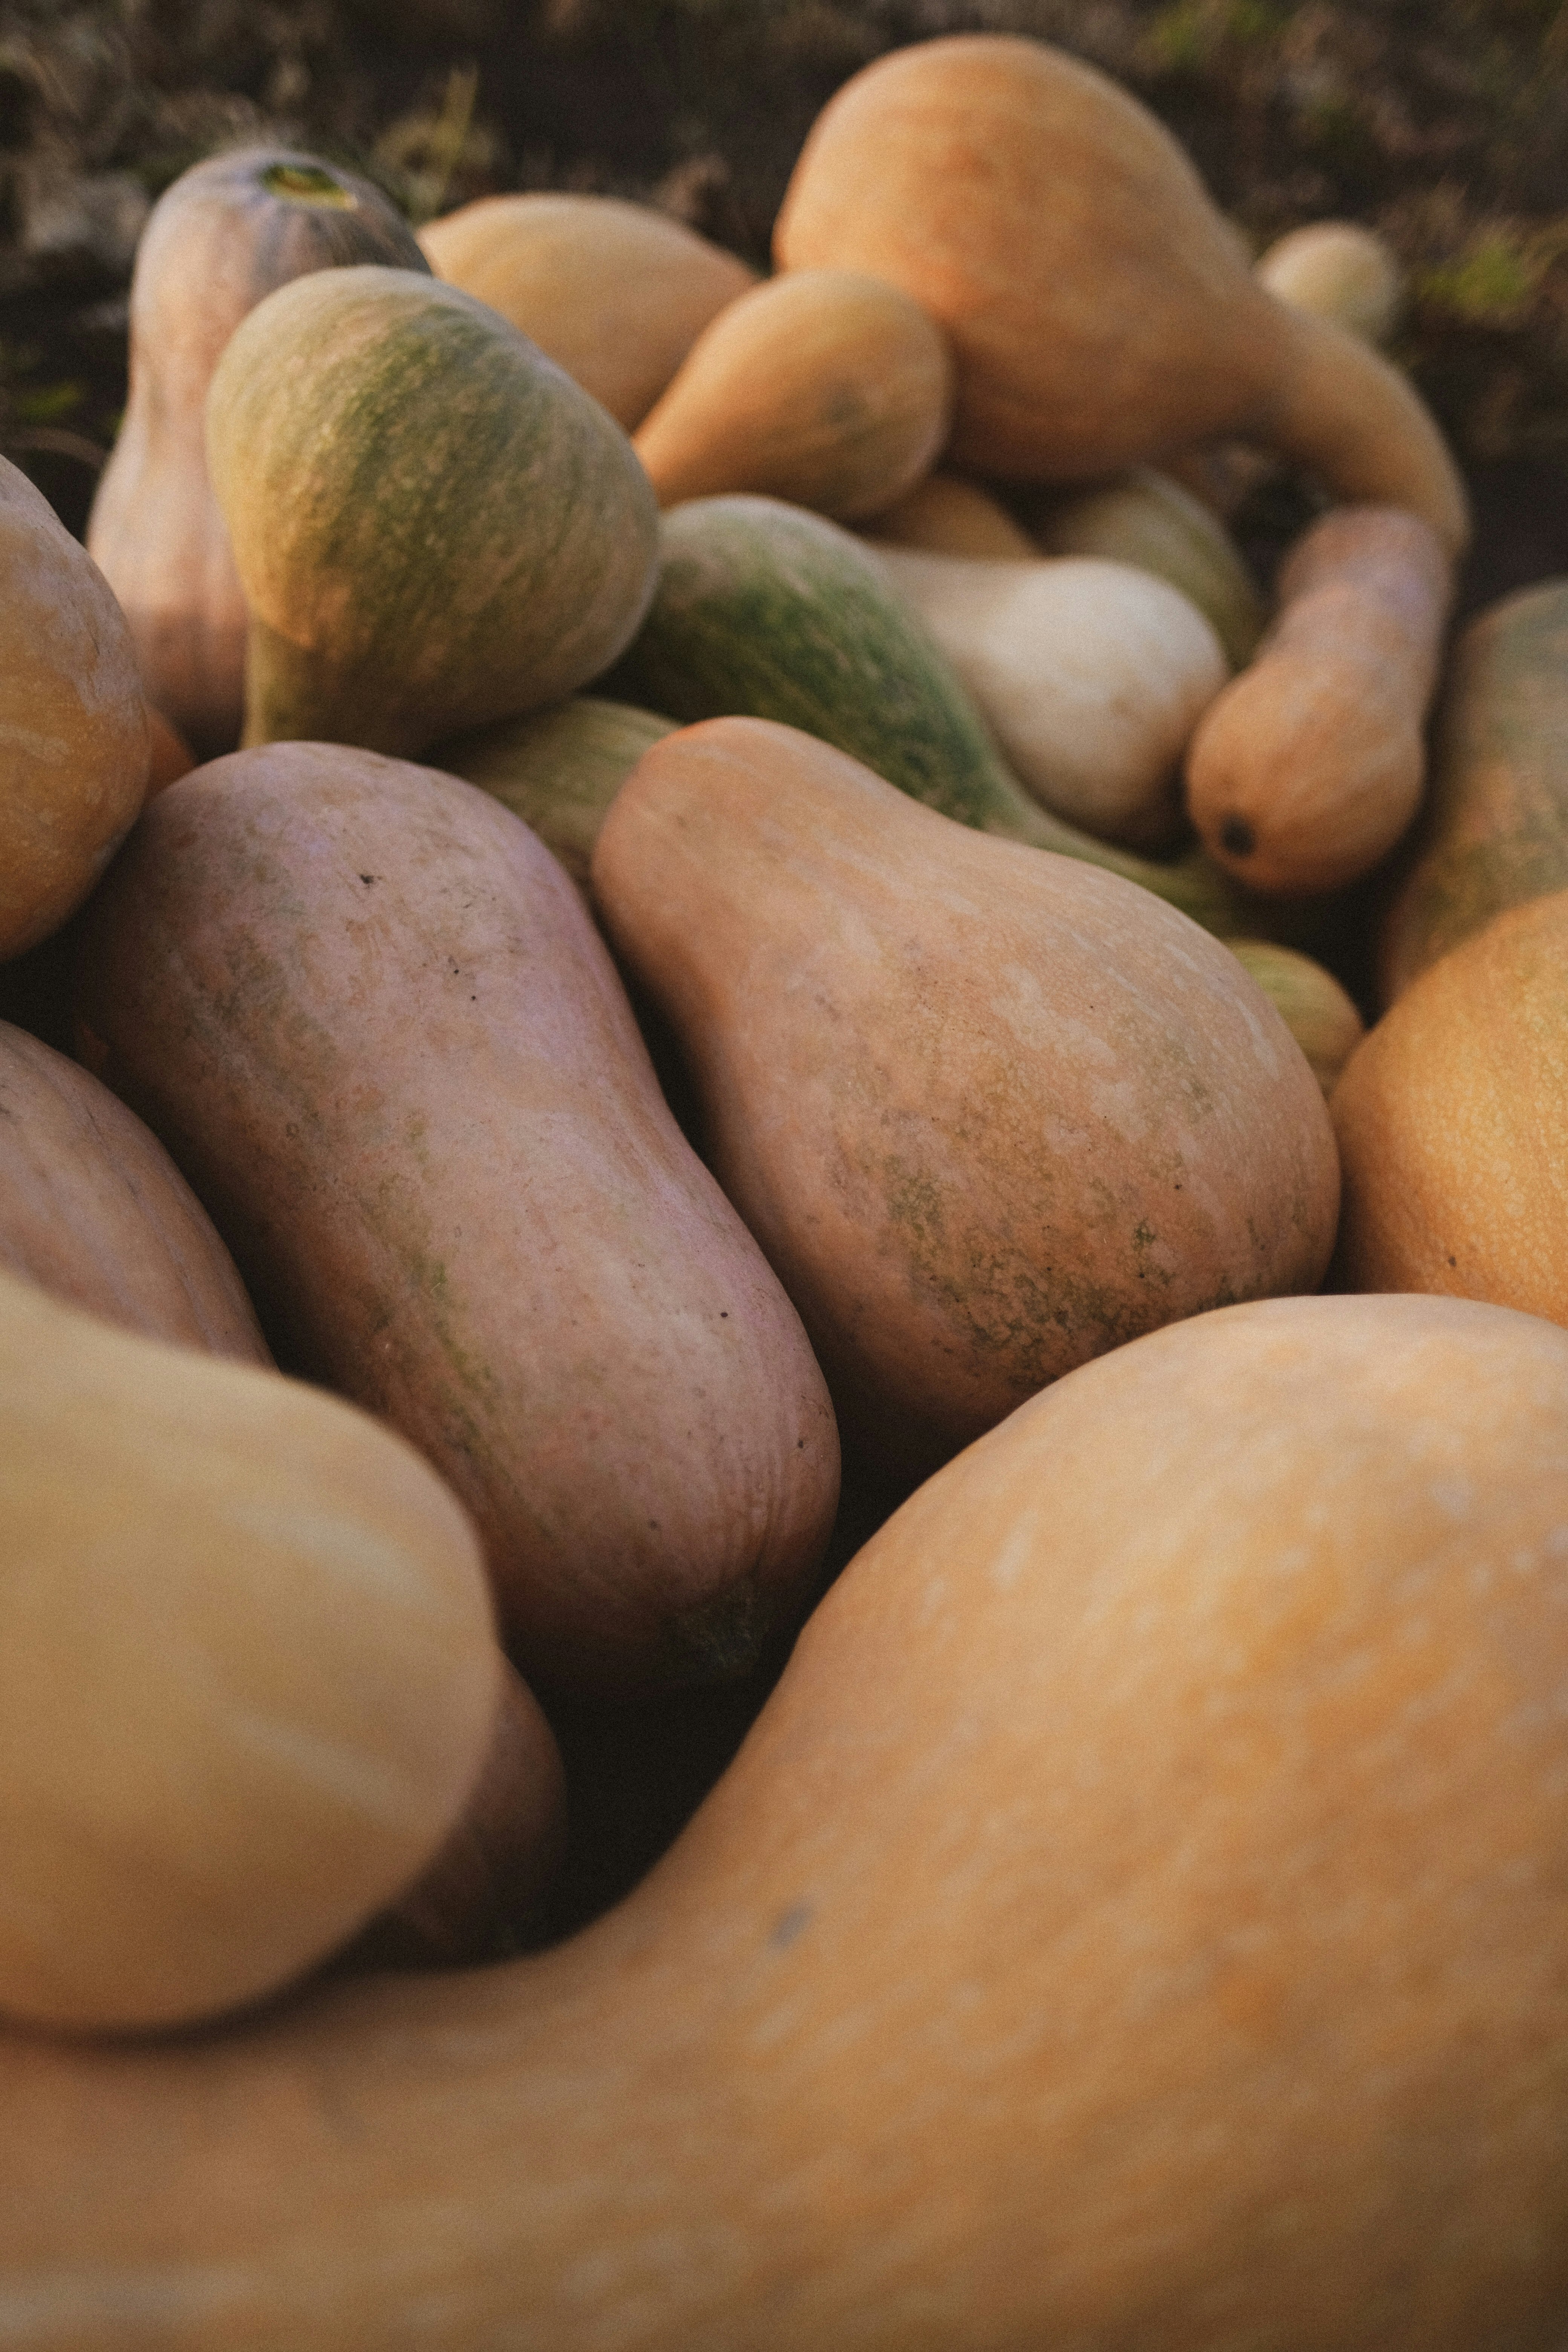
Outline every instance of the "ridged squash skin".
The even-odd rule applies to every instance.
[[[1237,1298],[1315,1286],[1332,1244],[1339,1173],[1321,1091],[1274,1009],[1231,954],[1172,909],[1091,867],[971,832],[897,793],[866,768],[795,730],[738,718],[695,726],[652,747],[620,791],[593,856],[592,888],[616,952],[672,1025],[702,1106],[708,1157],[799,1308],[845,1419],[919,1463],[967,1442],[1070,1367],[1165,1322]]]
[[[356,173],[287,145],[250,144],[209,157],[178,175],[155,204],[139,241],[130,295],[128,398],[122,423],[94,496],[86,541],[126,614],[151,700],[205,758],[230,751],[238,740],[243,713],[247,608],[205,458],[205,404],[214,371],[228,338],[251,308],[277,287],[310,271],[368,262],[422,271],[426,266],[412,230],[384,192]]]
[[[489,1744],[503,1675],[479,1548],[458,1502],[408,1445],[342,1402],[263,1370],[119,1331],[6,1276],[0,1276],[0,1496],[6,1541],[0,1567],[0,2014],[59,2029],[136,2029],[187,2023],[268,1993],[321,1959],[422,1871],[467,1803]]]
[[[607,808],[642,752],[677,725],[673,719],[602,697],[579,694],[558,705],[447,740],[434,749],[431,761],[444,771],[479,785],[530,825],[584,891],[593,847]]]
[[[1187,154],[1156,117],[1105,74],[1041,40],[978,32],[911,43],[880,57],[841,86],[816,121],[796,163],[773,232],[778,268],[839,267],[882,276],[919,299],[952,338],[958,368],[952,463],[988,477],[1035,482],[1089,480],[1212,440],[1255,440],[1313,469],[1339,499],[1400,504],[1425,517],[1454,554],[1468,536],[1465,485],[1432,416],[1400,372],[1344,328],[1277,300],[1255,278],[1240,237],[1211,202]]]
[[[619,655],[640,622],[654,585],[658,514],[651,489],[625,434],[597,404],[520,332],[473,296],[415,272],[368,267],[320,272],[279,289],[248,315],[223,352],[207,399],[207,460],[249,608],[245,742],[325,739],[410,755],[446,733],[552,703],[585,685]]]
[[[1568,2296],[1568,1728],[1559,1699],[1568,1667],[1568,1338],[1546,1323],[1467,1302],[1401,1297],[1267,1301],[1178,1324],[1071,1374],[944,1470],[866,1545],[817,1610],[736,1762],[658,1869],[600,1924],[551,1954],[453,1979],[343,1988],[193,2047],[110,2053],[0,2040],[0,2256],[15,2352],[90,2343],[96,2352],[378,2352],[402,2336],[432,2352],[507,2344],[568,2352],[1213,2352],[1220,2343],[1285,2352],[1551,2352]]]
[[[235,1252],[280,1359],[350,1395],[398,1427],[440,1467],[477,1519],[522,1672],[601,1687],[718,1677],[742,1671],[773,1625],[798,1604],[827,1536],[837,1494],[838,1446],[828,1399],[794,1308],[663,1102],[623,989],[575,888],[526,825],[474,785],[344,746],[286,744],[231,754],[161,794],[83,927],[79,1003],[89,1052],[173,1150]]]
[[[211,1220],[155,1136],[90,1072],[21,1028],[0,1021],[0,1265],[67,1303],[150,1337],[261,1364],[272,1360],[243,1283]]]
[[[1379,978],[1384,1004],[1392,1003],[1422,971],[1509,907],[1568,887],[1568,579],[1552,579],[1503,598],[1469,622],[1456,640],[1447,661],[1438,700],[1429,789],[1419,825],[1383,920],[1379,942]]]
[[[143,804],[150,775],[151,749],[143,693],[129,627],[102,573],[21,469],[0,457],[0,960],[16,956],[54,932],[88,895]]]
[[[1436,1291],[1494,1301],[1568,1324],[1568,1100],[1563,1080],[1568,1047],[1568,893],[1561,892],[1510,908],[1424,971],[1379,1020],[1348,1063],[1331,1101],[1346,1182],[1335,1276],[1349,1289]]]

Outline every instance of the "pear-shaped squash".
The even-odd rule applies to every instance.
[[[578,192],[534,191],[480,197],[423,226],[418,241],[437,275],[482,300],[531,339],[631,433],[642,423],[710,320],[758,282],[749,265],[666,213],[618,198]]]
[[[1179,1324],[1073,1372],[934,1478],[858,1555],[816,1612],[742,1753],[662,1864],[599,1925],[549,1954],[452,1979],[341,1987],[187,2047],[110,2051],[0,2039],[0,2250],[13,2352],[214,2352],[221,2345],[352,2352],[416,2337],[425,2352],[509,2344],[616,2352],[1040,2352],[1040,2347],[1433,2352],[1552,2346],[1568,2294],[1562,2044],[1568,1930],[1560,1859],[1568,1842],[1567,1336],[1539,1320],[1467,1302],[1382,1297],[1262,1301]]]
[[[1239,669],[1252,657],[1266,623],[1263,601],[1244,559],[1218,515],[1179,482],[1152,467],[1140,467],[1111,485],[1077,493],[1026,496],[1023,507],[1038,548],[1049,556],[1091,556],[1138,566],[1168,582],[1196,605],[1215,629],[1233,668]]]
[[[767,722],[731,718],[689,729],[651,748],[617,795],[593,856],[593,890],[615,947],[680,1039],[705,1115],[710,1160],[799,1308],[844,1416],[920,1459],[967,1441],[1071,1366],[1163,1323],[1235,1298],[1315,1286],[1332,1246],[1338,1181],[1332,1138],[1318,1083],[1268,1000],[1219,942],[1117,877],[953,824],[816,739]]]
[[[525,824],[479,789],[432,771],[334,745],[278,744],[214,761],[159,796],[82,923],[80,1011],[102,1072],[166,1140],[234,1250],[281,1360],[343,1391],[404,1431],[442,1470],[479,1522],[521,1669],[592,1685],[717,1679],[743,1671],[775,1622],[800,1608],[834,1517],[839,1454],[828,1399],[795,1312],[666,1106],[611,961],[570,880]]]
[[[696,497],[743,490],[778,497],[844,520],[876,513],[904,494],[927,473],[948,436],[954,371],[944,336],[913,298],[880,279],[852,271],[809,269],[768,279],[728,306],[704,331],[634,439],[663,508]]]
[[[13,957],[48,937],[87,896],[145,802],[152,749],[142,685],[128,625],[100,572],[21,469],[0,457],[0,959]]]
[[[1318,473],[1338,499],[1403,505],[1422,515],[1453,552],[1468,537],[1464,484],[1434,421],[1405,377],[1347,330],[1276,299],[1256,278],[1238,236],[1211,203],[1187,155],[1156,118],[1105,75],[1041,41],[979,32],[916,43],[879,58],[837,91],[807,136],[774,227],[774,254],[780,268],[836,267],[879,274],[914,295],[951,335],[958,369],[952,460],[983,474],[1038,482],[1094,478],[1204,441],[1234,437],[1259,442]]]
[[[479,1546],[458,1504],[410,1447],[344,1404],[263,1370],[117,1330],[0,1275],[0,1494],[6,1533],[0,1601],[0,2013],[62,2028],[177,2024],[257,1998],[318,1961],[423,1870],[467,1803],[490,1743],[502,1673]]]
[[[242,723],[247,612],[224,521],[207,478],[204,407],[214,370],[230,334],[252,308],[277,287],[309,271],[374,262],[419,270],[426,267],[411,228],[384,194],[357,173],[288,146],[252,144],[216,154],[183,172],[153,205],[138,246],[130,297],[129,394],[122,424],[94,497],[86,541],[126,613],[151,699],[205,758],[230,751]]]
[[[280,289],[251,312],[229,341],[213,378],[207,416],[209,465],[252,615],[247,652],[246,742],[329,739],[400,753],[421,750],[440,735],[551,703],[578,689],[617,656],[638,625],[654,584],[658,514],[651,489],[625,434],[565,373],[481,301],[425,276],[370,267],[319,272]]]

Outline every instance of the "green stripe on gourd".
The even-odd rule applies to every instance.
[[[483,788],[529,824],[585,892],[592,852],[605,816],[626,778],[647,748],[678,727],[676,720],[600,697],[580,695],[553,708],[502,721],[445,741],[430,753],[430,763]]]

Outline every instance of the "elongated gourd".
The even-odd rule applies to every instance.
[[[1181,830],[1181,760],[1193,731],[1229,677],[1229,666],[1214,627],[1189,597],[1145,570],[1086,555],[1041,560],[1028,566],[886,547],[879,551],[892,584],[926,623],[987,722],[1013,770],[1042,806],[1099,837],[1144,848],[1169,843]]]
[[[1243,557],[1219,517],[1182,484],[1152,467],[1140,467],[1113,485],[1068,495],[1033,496],[1023,506],[1038,548],[1049,556],[1093,556],[1139,566],[1167,581],[1196,605],[1215,629],[1233,669],[1240,669],[1252,658],[1265,625],[1264,603]]]
[[[87,542],[126,614],[151,700],[205,758],[234,749],[242,724],[247,611],[223,520],[207,478],[204,404],[217,360],[237,325],[267,293],[298,276],[322,268],[376,262],[421,271],[426,267],[411,228],[384,193],[357,173],[288,146],[250,144],[209,157],[179,175],[155,203],[138,245],[130,296],[129,391],[124,416],[88,518]]]
[[[749,265],[679,221],[649,206],[595,194],[534,191],[479,198],[423,226],[418,240],[436,274],[487,303],[540,347],[630,433],[643,421],[710,320],[758,281]]]
[[[1518,592],[1488,607],[1460,633],[1447,661],[1437,708],[1430,788],[1406,864],[1385,912],[1379,940],[1379,978],[1384,1004],[1394,1002],[1420,972],[1510,906],[1568,887],[1568,579],[1552,579]]]
[[[115,1329],[0,1275],[0,1489],[6,1541],[0,1578],[0,2014],[58,2028],[143,2028],[188,2022],[268,1992],[324,1957],[426,1865],[469,1797],[489,1743],[502,1672],[474,1531],[450,1493],[405,1443],[342,1403],[261,1370]]]
[[[1041,41],[979,32],[916,43],[877,58],[836,92],[808,134],[774,227],[774,256],[781,269],[826,265],[879,274],[916,296],[951,336],[959,372],[952,458],[959,467],[1004,478],[1045,482],[1095,478],[1196,444],[1230,437],[1258,442],[1318,474],[1336,499],[1402,505],[1423,516],[1453,554],[1468,532],[1465,488],[1435,422],[1405,377],[1347,330],[1278,300],[1256,279],[1239,238],[1211,203],[1189,158],[1156,118],[1103,74]]]
[[[404,1431],[447,1475],[479,1523],[518,1664],[526,1675],[603,1688],[722,1678],[743,1672],[773,1627],[800,1606],[834,1517],[839,1453],[828,1397],[794,1308],[666,1107],[611,961],[570,880],[526,825],[480,790],[435,772],[331,744],[282,744],[229,755],[161,794],[83,923],[79,1002],[88,1051],[171,1148],[234,1250],[281,1360],[342,1390]]]
[[[226,347],[207,398],[208,461],[251,614],[247,661],[246,742],[327,739],[403,754],[419,751],[442,734],[548,704],[578,689],[617,656],[638,625],[653,586],[658,520],[654,497],[626,437],[594,400],[506,321],[469,295],[412,272],[370,267],[319,272],[281,288],[249,314]]]
[[[786,499],[842,520],[875,514],[908,491],[930,468],[946,440],[952,416],[953,369],[945,337],[912,297],[878,278],[852,271],[812,268],[766,280],[726,307],[706,329],[634,437],[662,508],[689,498],[746,490]]]
[[[1453,587],[1452,567],[1438,539],[1418,517],[1397,509],[1369,507],[1331,510],[1303,533],[1279,572],[1278,616],[1253,662],[1205,711],[1187,751],[1185,799],[1193,821],[1213,859],[1258,891],[1314,891],[1342,887],[1371,870],[1405,834],[1419,806],[1426,774],[1425,720],[1435,688]]]
[[[1332,1244],[1339,1179],[1320,1087],[1272,1006],[1226,950],[1117,877],[955,825],[814,737],[764,721],[730,718],[693,727],[651,748],[621,790],[594,851],[593,891],[615,948],[679,1036],[702,1108],[710,1162],[800,1310],[843,1417],[921,1458],[965,1443],[1071,1366],[1161,1323],[1241,1297],[1315,1286]]]
[[[144,803],[151,762],[148,720],[135,655],[126,621],[100,572],[20,468],[0,457],[0,961],[16,956],[50,936],[87,896]]]
[[[868,2352],[1037,2352],[1042,2345],[1446,2352],[1551,2344],[1568,2294],[1562,2038],[1568,1916],[1559,1860],[1568,1841],[1566,1336],[1547,1323],[1467,1301],[1326,1297],[1241,1305],[1152,1335],[1068,1376],[931,1481],[857,1556],[816,1613],[739,1758],[658,1869],[589,1932],[544,1955],[456,1978],[337,1987],[189,2047],[110,2051],[0,2038],[0,2262],[13,2350],[372,2352],[416,2328],[422,2352],[510,2342],[572,2352],[790,2352],[827,2345]]]
[[[505,720],[443,742],[431,752],[432,763],[482,788],[531,826],[581,888],[586,889],[592,849],[613,798],[644,751],[677,727],[673,719],[602,697],[579,694],[548,709]]]
[[[1558,892],[1506,910],[1419,975],[1376,1024],[1348,1063],[1332,1101],[1347,1187],[1336,1274],[1348,1288],[1436,1291],[1487,1299],[1568,1323],[1568,1108],[1562,1076],[1568,1048],[1568,893]]]
[[[90,1072],[21,1028],[0,1021],[0,1265],[65,1302],[147,1336],[264,1364],[271,1359],[239,1275],[207,1214],[155,1136]]]
[[[967,825],[1098,864],[1147,887],[1214,931],[1237,934],[1251,928],[1245,900],[1205,857],[1156,863],[1102,841],[1041,807],[1011,773],[966,690],[928,626],[892,589],[879,553],[844,528],[782,501],[740,494],[688,502],[662,518],[658,585],[646,619],[609,688],[685,721],[744,714],[795,726],[851,754],[900,788]]]

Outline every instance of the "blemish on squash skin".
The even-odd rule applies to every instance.
[[[810,1924],[814,1915],[812,1904],[802,1900],[791,1904],[777,1918],[768,1938],[770,1948],[778,1951],[787,1950]]]

